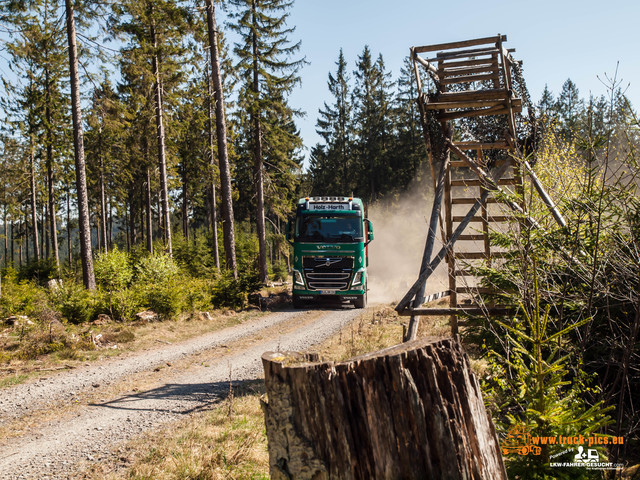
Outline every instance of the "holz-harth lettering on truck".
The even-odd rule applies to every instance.
[[[367,289],[368,245],[373,239],[372,223],[365,218],[363,202],[359,198],[347,197],[306,197],[298,201],[295,219],[289,223],[287,230],[287,239],[293,246],[293,302],[295,307],[300,307],[304,302],[324,298],[331,298],[351,301],[356,308],[365,308],[367,298]]]

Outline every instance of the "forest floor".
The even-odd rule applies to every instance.
[[[130,461],[127,451],[131,440],[177,421],[217,407],[239,385],[260,387],[259,382],[245,383],[262,377],[261,355],[266,351],[281,350],[306,350],[318,345],[367,312],[350,308],[342,309],[312,308],[305,310],[284,309],[278,312],[247,316],[242,323],[173,343],[161,337],[162,342],[148,342],[145,349],[112,358],[97,359],[65,371],[33,373],[22,384],[0,388],[0,479],[40,479],[69,478],[91,470],[91,465],[100,465],[110,471],[126,469]]]

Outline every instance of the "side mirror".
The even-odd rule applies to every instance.
[[[365,219],[365,221],[367,225],[367,244],[371,242],[374,238],[372,222],[368,219]]]

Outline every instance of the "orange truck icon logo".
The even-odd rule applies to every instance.
[[[503,455],[507,455],[511,453],[516,453],[520,455],[526,455],[531,454],[536,455],[540,455],[542,451],[541,447],[532,444],[531,440],[531,436],[528,429],[524,426],[520,425],[514,425],[509,431],[506,438],[502,443],[501,448]]]

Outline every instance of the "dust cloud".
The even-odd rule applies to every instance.
[[[389,303],[399,301],[418,278],[421,263],[428,230],[428,224],[433,202],[433,184],[430,176],[424,175],[419,179],[414,181],[409,190],[402,194],[379,201],[369,206],[368,217],[373,222],[374,240],[369,246],[369,285],[368,300],[372,303]],[[429,279],[426,286],[426,295],[448,290],[447,264],[443,261]],[[437,252],[442,246],[439,232],[433,252]]]

